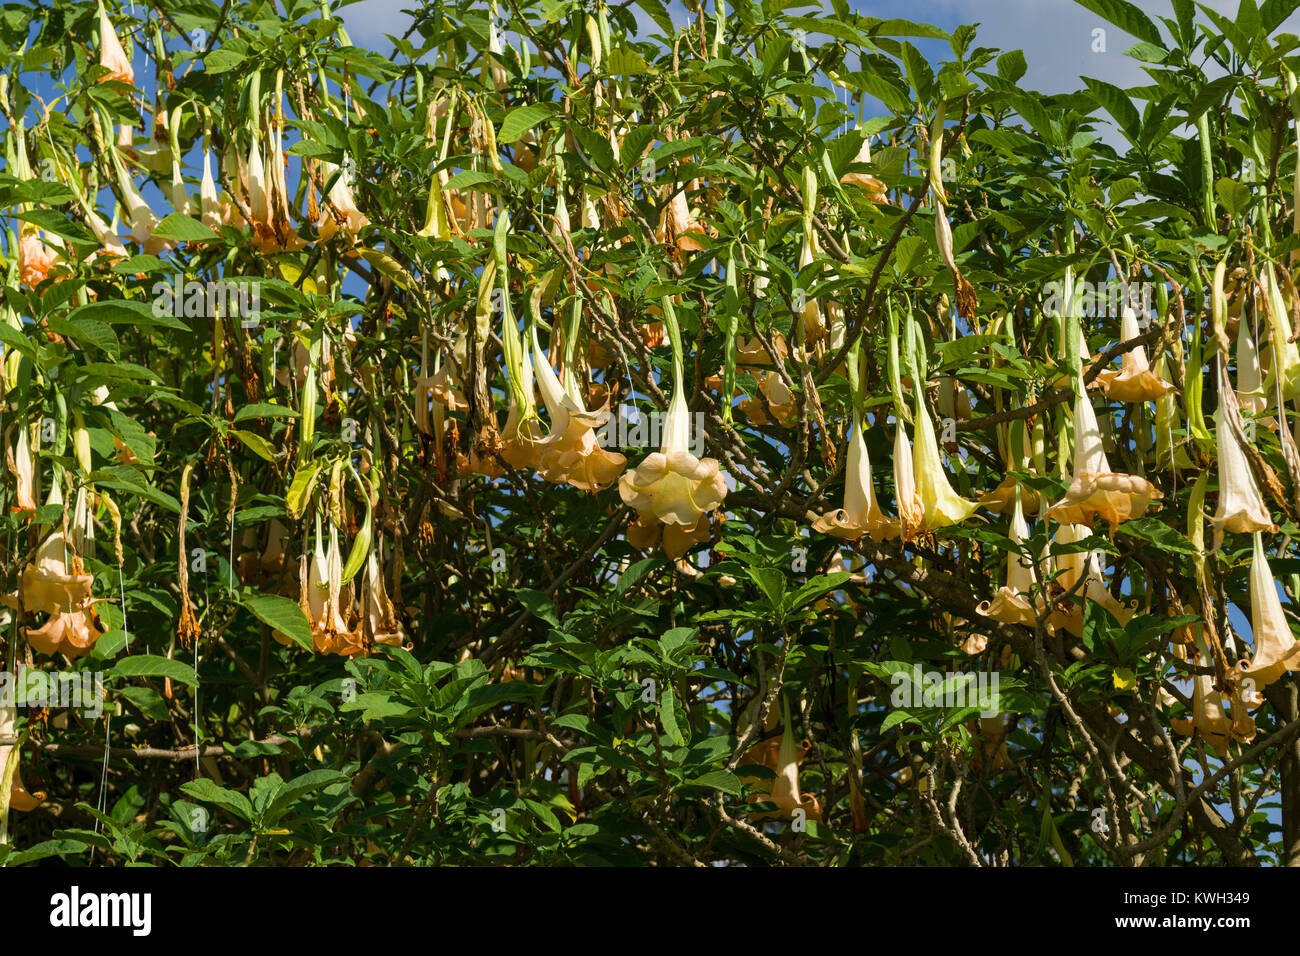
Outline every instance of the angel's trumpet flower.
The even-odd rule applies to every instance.
[[[255,135],[250,149],[247,166],[247,174],[254,247],[265,253],[300,250],[306,244],[292,228],[288,216],[288,202],[284,174],[285,161],[278,132],[273,128],[270,132],[271,146],[265,166]]]
[[[806,294],[805,290],[801,289],[797,293],[802,299],[801,314],[804,326],[804,331],[807,341],[814,343],[821,339],[826,333],[821,309],[816,298]],[[810,228],[805,231],[797,269],[801,273],[815,261],[820,249],[816,235]]]
[[[110,226],[106,224],[94,209],[83,202],[83,214],[90,229],[101,246],[101,250],[93,253],[88,261],[98,257],[101,252],[112,259],[123,258],[128,254],[126,248]]]
[[[504,347],[510,398],[508,418],[502,435],[503,443],[501,457],[515,469],[537,469],[541,466],[542,444],[545,439],[534,400],[534,381],[532,363],[528,350],[524,349],[513,316],[506,314],[504,319],[502,339]],[[538,284],[530,301],[534,315],[540,315],[541,299],[544,292],[544,284]]]
[[[181,173],[179,159],[173,152],[172,167],[172,177],[168,187],[168,197],[177,213],[187,216],[192,216],[198,210],[190,196]]]
[[[131,61],[125,52],[101,2],[98,9],[99,17],[98,21],[100,49],[100,65],[108,69],[108,73],[100,81],[120,81],[134,86],[134,75]]]
[[[1264,553],[1260,534],[1253,534],[1253,556],[1250,571],[1249,584],[1254,652],[1249,663],[1242,661],[1238,663],[1239,673],[1234,675],[1239,684],[1246,679],[1253,681],[1253,690],[1260,690],[1281,678],[1285,672],[1300,669],[1300,644],[1295,639],[1283,611],[1274,578]]]
[[[404,639],[404,633],[392,601],[388,596],[376,550],[372,549],[367,560],[366,570],[360,598],[361,620],[365,635],[374,643],[401,646]]]
[[[1087,601],[1099,604],[1122,625],[1127,624],[1136,611],[1136,601],[1126,605],[1122,604],[1107,590],[1099,568],[1099,552],[1076,552],[1056,556],[1056,568],[1060,572],[1053,581],[1057,602],[1049,621],[1050,630],[1063,630],[1081,637]],[[1084,525],[1061,524],[1057,529],[1054,539],[1057,544],[1073,544],[1088,539],[1092,530]],[[1082,578],[1082,588],[1077,587]]]
[[[885,184],[874,176],[861,172],[848,172],[839,179],[840,183],[844,185],[852,185],[861,188],[872,202],[879,204],[884,204],[888,202],[887,192]],[[871,164],[872,160],[869,138],[865,137],[853,161],[853,165],[866,165]]]
[[[1290,400],[1300,395],[1300,347],[1293,341],[1289,313],[1282,295],[1271,263],[1265,261],[1259,280],[1264,292],[1263,300],[1269,324],[1269,340],[1270,366],[1265,387],[1265,392],[1271,392],[1275,382],[1280,378],[1283,400]]]
[[[81,560],[62,533],[56,531],[44,541],[38,550],[33,563],[27,565],[22,574],[20,588],[22,605],[25,609],[54,615],[71,612],[82,608],[90,602],[93,576],[82,569]]]
[[[1268,399],[1263,390],[1263,379],[1257,345],[1249,323],[1243,316],[1239,323],[1236,359],[1237,371],[1236,394],[1240,408],[1252,415],[1258,415],[1268,407]]]
[[[862,423],[855,409],[853,427],[846,463],[844,503],[842,508],[820,515],[812,525],[817,531],[850,541],[856,540],[865,533],[877,541],[899,536],[901,531],[898,520],[885,515],[879,505],[876,497],[868,454],[862,434]]]
[[[992,600],[981,603],[977,609],[980,614],[1005,623],[1018,624],[1033,627],[1036,622],[1038,609],[1032,601],[1033,574],[1023,555],[1015,551],[1008,551],[1006,585],[999,589]],[[1028,540],[1029,534],[1020,499],[1016,497],[1013,504],[1009,533],[1010,540],[1018,545]]]
[[[1245,454],[1226,419],[1222,382],[1219,391],[1220,404],[1216,419],[1216,441],[1218,456],[1219,494],[1217,511],[1211,519],[1214,532],[1212,550],[1218,550],[1224,531],[1243,532],[1276,531],[1269,510],[1264,502],[1253,477]]]
[[[1236,695],[1232,699],[1232,717],[1227,713],[1223,696],[1214,686],[1212,674],[1195,674],[1193,678],[1193,716],[1189,718],[1175,718],[1170,723],[1175,732],[1188,736],[1198,734],[1220,755],[1226,754],[1230,743],[1234,740],[1247,744],[1256,736],[1256,727],[1246,710],[1246,705]],[[1197,648],[1199,658],[1203,663],[1209,656],[1199,638],[1199,625],[1197,625],[1198,636]]]
[[[364,649],[360,636],[350,629],[341,610],[347,602],[343,598],[342,585],[343,565],[336,526],[331,521],[329,534],[330,540],[328,551],[324,547],[318,518],[316,533],[316,544],[305,589],[306,611],[312,627],[315,649],[319,654],[357,655]]]
[[[19,812],[29,812],[37,808],[44,800],[47,795],[43,792],[29,793],[22,782],[19,770],[20,758],[20,747],[15,744],[0,743],[0,787],[8,787],[8,800],[0,799],[0,808],[4,807]],[[11,703],[0,705],[0,740],[16,738],[17,710],[15,704]],[[4,813],[0,811],[0,821],[4,820]]]
[[[736,407],[757,425],[771,424],[773,419],[782,426],[788,425],[797,415],[797,403],[794,395],[776,371],[766,371],[759,382],[759,389],[772,413],[770,418],[765,410],[763,401],[757,397],[744,400]]]
[[[341,230],[351,241],[355,241],[360,231],[369,223],[369,219],[357,208],[348,175],[349,166],[345,165],[342,169],[322,161],[322,180],[327,183],[334,177],[334,182],[328,192],[328,202],[322,212],[316,228],[322,240],[329,240]]]
[[[527,352],[522,352],[521,357],[520,379],[521,387],[519,396],[512,390],[508,418],[502,435],[504,444],[501,455],[515,469],[537,469],[541,466],[542,445],[545,438],[532,396],[534,385],[531,360]]]
[[[904,541],[910,541],[924,529],[924,511],[917,489],[912,445],[908,438],[904,422],[898,418],[894,445],[893,464],[896,505],[899,516],[901,535]]]
[[[46,279],[53,268],[63,262],[61,254],[41,239],[37,229],[24,224],[18,244],[17,255],[20,282],[25,286],[33,289]]]
[[[676,388],[664,424],[664,433],[660,451],[648,455],[635,470],[626,472],[618,481],[622,501],[636,510],[643,520],[654,520],[698,536],[708,525],[707,513],[719,507],[727,492],[726,482],[715,458],[698,459],[690,451],[689,427],[690,415],[683,388]]]
[[[210,157],[205,149],[203,174],[200,183],[200,219],[203,224],[214,231],[219,232],[223,224],[235,225],[242,219],[233,204],[220,198],[212,172]]]
[[[690,411],[686,403],[680,334],[671,301],[664,299],[665,321],[673,347],[673,394],[664,425],[661,451],[648,455],[635,470],[626,473],[618,480],[621,499],[637,511],[643,521],[656,520],[666,526],[675,526],[697,540],[708,526],[708,513],[719,507],[727,492],[727,486],[716,459],[700,459],[690,452]],[[665,550],[669,548],[669,537],[665,535]],[[671,557],[681,557],[669,551]]]
[[[680,252],[701,251],[708,247],[696,237],[707,231],[692,214],[687,197],[686,186],[675,191],[662,214],[658,231],[659,242],[675,245]]]
[[[37,486],[38,478],[35,461],[32,452],[30,430],[26,423],[20,422],[17,428],[17,437],[12,451],[6,445],[6,467],[15,476],[14,499],[10,509],[21,512],[33,511],[38,507],[37,496]]]
[[[146,254],[153,255],[174,247],[174,242],[155,238],[153,234],[160,222],[136,187],[115,151],[113,157],[119,187],[122,193],[126,214],[126,226],[130,229],[129,238],[138,243]]]
[[[1183,430],[1178,400],[1171,392],[1156,399],[1155,404],[1156,461],[1159,468],[1190,469],[1193,465],[1183,446],[1185,435],[1182,441],[1175,433]],[[1161,355],[1157,365],[1157,375],[1162,379],[1168,380],[1169,375],[1167,355]]]
[[[541,456],[539,472],[545,480],[555,483],[566,483],[585,491],[600,490],[614,483],[627,464],[623,455],[605,450],[599,444],[595,431],[604,425],[610,414],[607,408],[588,412],[577,390],[576,379],[565,369],[566,385],[561,384],[539,344],[534,326],[532,337],[535,370],[539,388],[550,417],[550,434],[539,445]]]
[[[1111,399],[1122,402],[1139,403],[1156,400],[1172,390],[1173,386],[1152,372],[1143,345],[1137,345],[1123,355],[1121,370],[1107,369],[1097,376],[1104,393]],[[1126,303],[1122,311],[1119,340],[1126,343],[1140,335],[1136,312]]]
[[[750,817],[754,820],[776,818],[791,819],[797,811],[802,811],[807,819],[821,822],[821,809],[819,801],[813,795],[800,793],[798,767],[804,751],[795,743],[788,703],[783,700],[782,705],[783,730],[776,752],[772,754],[770,744],[753,748],[761,764],[776,772],[769,792],[751,798],[751,802],[770,802],[776,804],[778,810],[757,812]]]
[[[1144,477],[1113,472],[1107,459],[1099,426],[1090,399],[1081,391],[1075,402],[1075,437],[1073,479],[1064,497],[1049,509],[1047,516],[1063,524],[1088,524],[1097,517],[1105,518],[1112,528],[1125,521],[1142,517],[1152,501],[1163,497],[1161,492]]]
[[[987,765],[987,773],[992,774],[1014,766],[1007,749],[1007,740],[1010,728],[1010,715],[1001,714],[991,717],[981,717],[978,721],[982,741],[976,755],[976,763],[982,766]]]
[[[81,609],[71,612],[51,615],[46,623],[37,629],[25,628],[25,635],[31,647],[39,653],[52,656],[61,652],[71,660],[89,653],[103,633],[97,626],[96,615],[91,603]]]
[[[915,485],[922,512],[922,531],[932,531],[965,521],[977,508],[977,504],[962,498],[952,489],[943,467],[937,439],[932,423],[923,401],[923,389],[917,388],[915,392],[916,441],[915,446]]]

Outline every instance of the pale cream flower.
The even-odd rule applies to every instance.
[[[797,768],[803,757],[803,748],[796,744],[793,734],[788,703],[783,701],[783,729],[779,740],[772,738],[757,745],[747,752],[746,762],[764,766],[776,773],[768,793],[752,796],[749,802],[768,802],[776,804],[777,810],[751,813],[751,819],[756,821],[773,818],[791,819],[797,810],[802,810],[806,818],[820,822],[822,818],[820,803],[813,795],[801,793]],[[747,782],[756,783],[757,778],[747,777]]]
[[[1251,623],[1254,648],[1250,662],[1242,661],[1238,663],[1238,673],[1233,676],[1238,683],[1247,679],[1253,681],[1253,690],[1258,691],[1281,678],[1286,672],[1300,669],[1300,644],[1295,639],[1280,602],[1275,581],[1264,552],[1260,533],[1254,533],[1253,538],[1253,553],[1249,581],[1251,608]]]
[[[108,69],[109,73],[102,77],[101,82],[113,80],[123,82],[129,85],[134,85],[134,74],[131,61],[124,50],[101,2],[99,8],[99,17],[100,65]]]
[[[715,458],[698,459],[690,451],[689,429],[690,415],[682,388],[676,388],[665,420],[661,450],[648,455],[634,471],[628,471],[619,480],[620,495],[624,503],[635,509],[643,521],[656,520],[662,524],[679,526],[683,530],[699,530],[702,517],[720,506],[727,492],[726,482]]]
[[[1224,398],[1221,382],[1219,388],[1219,409],[1216,418],[1216,440],[1218,459],[1219,498],[1215,515],[1211,519],[1213,530],[1213,551],[1218,549],[1225,531],[1239,532],[1276,531],[1268,507],[1264,502],[1253,477],[1246,457],[1235,435],[1225,421]]]
[[[1268,407],[1268,399],[1263,390],[1263,378],[1257,346],[1248,321],[1243,317],[1239,322],[1236,359],[1237,371],[1236,394],[1240,408],[1252,415],[1258,415]]]
[[[566,383],[563,387],[537,341],[535,327],[532,336],[535,372],[542,397],[550,418],[550,433],[538,446],[541,456],[538,470],[544,479],[556,483],[566,483],[585,491],[599,490],[615,483],[626,464],[626,457],[600,447],[595,431],[605,424],[609,416],[608,409],[588,411],[577,391],[576,382],[566,369]]]
[[[869,457],[862,434],[861,423],[856,414],[846,462],[843,508],[821,514],[812,525],[817,531],[847,540],[856,540],[867,532],[876,542],[899,536],[902,530],[897,519],[886,516],[881,509],[876,498]]]
[[[316,530],[316,546],[310,564],[304,595],[304,609],[311,623],[315,648],[318,653],[353,657],[364,650],[361,636],[351,629],[343,615],[343,608],[351,603],[342,586],[343,565],[337,529],[331,521],[329,532],[330,541],[328,551],[323,544],[319,523]]]
[[[962,498],[952,489],[943,466],[933,425],[923,405],[920,388],[918,389],[915,413],[916,426],[915,463],[915,485],[923,516],[922,531],[932,531],[965,521],[977,508],[977,504]]]
[[[1120,370],[1108,369],[1101,372],[1097,379],[1104,393],[1113,400],[1131,403],[1154,401],[1172,390],[1173,386],[1152,372],[1143,346],[1138,345],[1122,355]],[[1138,336],[1140,332],[1136,314],[1130,306],[1125,303],[1122,312],[1119,341],[1126,342]]]
[[[899,516],[901,537],[905,541],[910,541],[924,530],[925,513],[917,489],[912,446],[907,436],[905,424],[900,417],[897,423],[893,460],[896,506]]]
[[[362,228],[369,224],[369,218],[357,208],[348,175],[348,169],[346,166],[329,189],[327,205],[323,208],[316,226],[321,239],[328,240],[341,231],[348,237],[349,241],[355,241]],[[321,174],[323,182],[328,183],[339,168],[323,161]]]
[[[982,602],[977,609],[980,614],[1005,623],[1018,624],[1030,627],[1035,626],[1041,598],[1035,603],[1032,597],[1033,573],[1024,556],[1010,550],[1007,555],[1008,566],[1005,585],[999,588],[992,601]],[[1019,498],[1014,498],[1009,533],[1010,541],[1020,544],[1028,540],[1029,533]]]
[[[1232,709],[1235,718],[1228,715],[1222,693],[1214,689],[1212,674],[1195,674],[1193,678],[1193,716],[1189,718],[1176,718],[1171,721],[1171,728],[1179,734],[1188,735],[1198,734],[1220,755],[1226,754],[1230,743],[1235,740],[1248,744],[1256,735],[1255,723],[1246,712],[1245,705],[1234,699]]]
[[[1055,603],[1049,621],[1049,630],[1063,630],[1081,637],[1087,601],[1098,603],[1122,625],[1126,625],[1136,611],[1136,602],[1121,604],[1107,589],[1101,574],[1099,552],[1076,552],[1056,556],[1056,568],[1060,572],[1053,581],[1052,593]],[[1091,534],[1091,529],[1084,525],[1061,524],[1056,530],[1054,539],[1057,544],[1073,544],[1087,539]],[[1076,588],[1082,578],[1082,588]]]
[[[1106,519],[1112,529],[1122,522],[1143,516],[1152,501],[1163,497],[1162,493],[1143,477],[1113,472],[1107,458],[1100,429],[1091,402],[1085,394],[1076,398],[1074,419],[1075,435],[1073,480],[1064,497],[1049,509],[1047,516],[1063,524],[1087,524],[1099,517]]]

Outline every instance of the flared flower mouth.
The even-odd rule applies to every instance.
[[[20,282],[28,288],[34,289],[49,276],[52,270],[63,262],[63,257],[56,249],[42,240],[35,231],[24,228],[18,244],[17,256]]]
[[[922,514],[922,531],[933,531],[964,521],[977,509],[978,505],[959,496],[951,486],[943,466],[935,432],[922,399],[922,389],[917,389],[915,414],[916,424],[915,467],[915,487]]]
[[[802,811],[806,818],[820,822],[822,818],[821,805],[815,796],[800,792],[798,769],[806,748],[797,744],[793,734],[788,704],[782,701],[782,732],[779,738],[773,737],[759,743],[747,752],[745,762],[765,767],[776,775],[769,783],[769,792],[751,796],[750,803],[774,803],[778,809],[752,812],[749,817],[755,821],[770,819],[792,819],[797,811]],[[752,776],[745,779],[751,783],[760,783]]]
[[[1175,718],[1169,723],[1175,732],[1187,736],[1198,735],[1220,755],[1226,754],[1232,741],[1248,744],[1256,736],[1256,725],[1247,712],[1245,703],[1235,696],[1231,700],[1231,716],[1226,706],[1223,694],[1214,688],[1212,674],[1195,674],[1193,678],[1193,715],[1189,718]]]
[[[341,232],[346,236],[349,242],[355,242],[360,232],[369,222],[368,217],[357,208],[346,166],[342,170],[328,163],[322,162],[322,175],[324,183],[335,182],[330,187],[326,203],[316,224],[317,231],[321,240],[328,240]]]
[[[1261,703],[1263,699],[1256,696],[1259,691],[1278,680],[1288,671],[1300,670],[1300,642],[1296,641],[1282,608],[1275,581],[1263,549],[1261,535],[1257,532],[1253,537],[1253,553],[1249,578],[1249,587],[1251,606],[1251,624],[1254,647],[1250,661],[1239,661],[1234,680],[1256,693],[1248,694],[1253,704]],[[1244,685],[1248,679],[1252,685]]]
[[[22,571],[19,592],[2,598],[8,607],[49,615],[40,627],[24,629],[25,636],[35,651],[51,656],[61,653],[72,659],[88,654],[102,633],[97,624],[94,605],[101,600],[92,597],[93,576],[83,570],[80,556],[61,532],[54,532],[42,542],[33,562]]]
[[[1162,498],[1164,494],[1144,477],[1113,472],[1107,459],[1099,426],[1090,401],[1085,395],[1079,395],[1075,404],[1075,439],[1073,479],[1064,497],[1048,510],[1047,516],[1063,524],[1087,524],[1098,517],[1105,518],[1112,529],[1123,522],[1143,516],[1152,502]]]
[[[766,413],[763,400],[757,397],[753,399],[746,399],[738,405],[738,409],[758,425],[772,424],[772,417],[782,426],[788,425],[796,417],[797,411],[795,396],[777,373],[770,370],[763,375],[758,388],[772,413],[771,418]]]
[[[1154,401],[1174,389],[1174,385],[1163,380],[1151,370],[1144,347],[1139,344],[1122,355],[1121,370],[1109,369],[1101,372],[1097,379],[1105,395],[1113,400],[1131,403]],[[1136,314],[1130,306],[1125,305],[1122,312],[1120,332],[1120,342],[1127,342],[1137,337],[1140,332]]]
[[[566,372],[566,385],[562,385],[538,343],[534,327],[532,335],[534,369],[541,394],[550,418],[550,434],[534,446],[540,453],[538,471],[545,480],[559,484],[565,483],[585,491],[596,491],[610,486],[618,479],[626,464],[624,455],[608,451],[600,446],[594,430],[605,424],[609,416],[608,408],[592,411],[587,410],[577,392],[576,380]]]
[[[998,589],[991,601],[982,602],[977,608],[978,613],[1002,622],[1034,627],[1043,602],[1040,597],[1036,603],[1032,599],[1033,577],[1031,569],[1025,557],[1016,551],[1009,551],[1007,557],[1008,564],[1006,584]],[[1028,539],[1029,534],[1021,503],[1017,498],[1013,504],[1008,538],[1018,546]]]
[[[362,636],[349,626],[342,609],[351,603],[342,584],[343,566],[337,528],[330,523],[328,549],[324,548],[319,522],[316,531],[316,546],[310,564],[306,583],[304,609],[311,625],[315,650],[324,655],[356,656],[364,651]]]
[[[81,562],[62,533],[56,532],[48,537],[38,550],[34,563],[27,566],[21,577],[22,604],[26,609],[52,614],[68,613],[82,607],[90,601],[93,576],[81,570]]]
[[[812,524],[816,531],[849,541],[858,540],[865,532],[877,542],[900,536],[901,532],[899,521],[884,514],[877,501],[870,466],[870,462],[862,432],[860,420],[855,416],[853,431],[847,456],[843,507],[820,515]]]
[[[1122,625],[1126,625],[1136,612],[1137,602],[1122,603],[1107,590],[1099,566],[1098,551],[1084,552],[1076,551],[1058,555],[1055,559],[1056,568],[1059,572],[1051,583],[1050,592],[1053,606],[1048,625],[1050,631],[1064,631],[1081,637],[1087,603],[1092,602],[1100,605]],[[1086,540],[1091,535],[1091,528],[1081,524],[1062,524],[1056,529],[1055,540],[1057,544],[1072,544]]]
[[[36,629],[28,628],[24,632],[30,645],[39,653],[51,656],[62,653],[71,660],[88,654],[103,633],[97,625],[92,601],[72,612],[51,614],[45,624]]]
[[[689,411],[681,391],[677,389],[671,402],[664,428],[665,433],[661,451],[649,454],[635,470],[625,473],[618,483],[623,502],[644,516],[651,515],[661,523],[696,528],[701,515],[718,507],[728,491],[716,459],[695,457],[689,450]]]
[[[1217,509],[1211,520],[1214,534],[1212,547],[1217,551],[1225,531],[1248,533],[1277,530],[1252,474],[1245,453],[1232,429],[1226,420],[1225,397],[1221,380],[1218,393],[1220,402],[1215,431],[1218,464],[1219,496]]]
[[[100,65],[109,71],[100,81],[118,81],[134,86],[134,74],[130,58],[127,56],[101,2],[99,6],[99,21]]]

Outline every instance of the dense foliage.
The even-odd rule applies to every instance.
[[[425,3],[386,55],[354,45],[329,8],[302,0],[156,0],[126,9],[59,0],[0,10],[0,109],[5,119],[1,563],[4,674],[84,676],[85,700],[10,699],[0,714],[0,858],[129,864],[1273,864],[1300,861],[1300,714],[1296,676],[1300,389],[1295,78],[1300,40],[1279,30],[1295,0],[1243,1],[1235,18],[1180,0],[1154,20],[1124,0],[1083,0],[1104,30],[1097,77],[1065,96],[1022,89],[1026,55],[980,47],[974,27],[953,30],[777,1],[666,9],[659,0]],[[1103,78],[1122,55],[1142,61],[1151,83],[1125,91]]]

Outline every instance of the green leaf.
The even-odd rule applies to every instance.
[[[743,792],[743,786],[739,777],[727,771],[720,770],[709,772],[684,782],[681,786],[686,787],[696,787],[720,791],[731,796],[741,796]]]
[[[220,787],[210,779],[202,778],[181,785],[180,791],[200,801],[220,806],[246,822],[252,822],[253,814],[252,805],[246,796],[240,792]]]
[[[535,616],[554,626],[558,626],[559,622],[552,599],[543,592],[533,589],[524,588],[517,591],[516,596],[520,604],[529,610]]]
[[[203,242],[221,239],[220,235],[196,219],[174,211],[165,217],[154,230],[153,235],[156,238],[182,242]]]
[[[237,423],[251,419],[262,418],[275,418],[284,417],[295,418],[300,417],[300,412],[293,408],[283,405],[263,403],[242,406],[235,415],[233,421]]]
[[[786,578],[783,572],[777,569],[769,568],[757,568],[749,567],[746,571],[765,596],[773,609],[781,610],[786,588]]]
[[[1158,28],[1139,8],[1125,0],[1076,0],[1076,2],[1138,39],[1146,41],[1164,49],[1163,41]]]
[[[323,467],[323,461],[315,460],[309,464],[298,469],[295,473],[286,496],[286,509],[290,517],[295,518],[301,517],[310,498],[312,488]]]
[[[129,656],[118,661],[109,672],[109,677],[164,677],[181,682],[189,686],[196,686],[198,682],[197,674],[189,664],[155,655],[142,654]]]
[[[1133,520],[1126,521],[1117,528],[1117,532],[1154,545],[1157,551],[1162,551],[1193,555],[1198,553],[1192,542],[1178,531],[1154,517],[1147,516]]]
[[[116,336],[108,325],[90,318],[74,318],[70,317],[51,317],[46,321],[50,331],[73,340],[83,346],[91,346],[106,352],[116,360],[120,353],[120,347]]]
[[[666,735],[675,746],[685,746],[687,741],[678,725],[675,709],[675,694],[672,684],[667,684],[664,689],[660,699],[659,709],[661,722]]]
[[[549,106],[535,105],[525,105],[517,107],[510,112],[502,124],[497,138],[499,142],[507,144],[513,143],[521,139],[524,134],[552,115],[553,111]]]
[[[285,597],[254,592],[246,592],[240,596],[239,603],[250,611],[261,621],[309,651],[314,651],[314,643],[310,624],[298,603]]]
[[[275,451],[266,439],[254,433],[237,429],[231,429],[230,434],[234,436],[242,443],[260,457],[269,462],[275,463]]]
[[[295,802],[310,793],[334,784],[345,782],[349,779],[345,774],[334,770],[318,769],[303,774],[281,785],[276,789],[272,798],[265,811],[265,817],[271,821]]]

